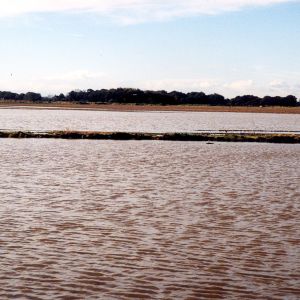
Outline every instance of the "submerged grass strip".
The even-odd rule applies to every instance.
[[[242,142],[287,143],[300,143],[300,135],[287,133],[286,134],[256,133],[159,133],[141,133],[119,132],[106,132],[84,131],[57,131],[41,132],[19,131],[0,131],[0,138],[48,138],[71,139],[83,139],[106,140],[110,139],[113,140],[155,140],[178,141],[199,141],[222,142]]]

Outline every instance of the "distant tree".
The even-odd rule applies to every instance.
[[[208,104],[211,105],[227,105],[229,104],[229,100],[225,99],[225,97],[221,95],[217,94],[210,94],[212,95],[208,95]]]
[[[300,104],[295,96],[289,95],[285,97],[275,96],[266,96],[262,98],[252,95],[248,95],[238,96],[229,100],[218,94],[213,94],[207,95],[202,92],[193,92],[185,93],[176,91],[168,92],[164,90],[156,91],[135,89],[131,88],[118,88],[116,89],[105,89],[97,90],[89,89],[85,91],[77,90],[69,92],[66,96],[63,94],[52,96],[43,97],[38,93],[29,92],[25,94],[23,93],[19,94],[7,91],[0,91],[0,100],[8,100],[20,101],[25,100],[35,102],[45,101],[49,102],[54,101],[66,101],[82,103],[125,103],[148,104],[173,105],[183,104],[206,105],[222,105],[245,106],[300,106]]]
[[[272,97],[273,96],[265,96],[262,100],[262,105],[267,106],[297,106],[297,99],[296,97],[292,95],[289,95],[285,97],[276,96]]]
[[[33,101],[33,102],[37,102],[42,100],[41,94],[32,92],[29,92],[24,95],[24,100]]]
[[[172,104],[176,105],[177,104],[181,104],[185,102],[186,100],[186,96],[188,96],[184,93],[176,91],[173,91],[168,94],[172,97],[172,100],[173,98]]]
[[[5,100],[17,100],[18,96],[18,94],[16,93],[11,92],[7,91],[4,91],[0,92],[0,99]]]
[[[53,97],[53,101],[64,101],[66,99],[65,95],[61,93],[62,94],[56,95]]]
[[[245,95],[243,96],[238,96],[232,99],[231,100],[231,105],[236,106],[260,106],[262,101],[263,100],[259,97],[251,95]]]
[[[205,105],[203,104],[208,104],[209,100],[209,98],[205,93],[201,92],[190,92],[189,94],[188,92],[185,98],[185,103],[190,104],[200,104]]]
[[[24,100],[25,94],[23,93],[21,93],[17,95],[16,100]]]
[[[297,98],[293,95],[289,95],[286,97],[284,97],[284,102],[286,106],[297,106]]]

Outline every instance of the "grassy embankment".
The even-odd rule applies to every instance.
[[[151,140],[174,141],[196,141],[219,142],[249,142],[272,143],[300,143],[300,134],[286,134],[256,133],[258,134],[250,133],[164,133],[160,134],[156,133],[141,133],[119,132],[99,132],[67,131],[52,131],[43,133],[41,132],[17,131],[0,131],[0,138],[38,138],[69,139],[82,139],[105,140]]]

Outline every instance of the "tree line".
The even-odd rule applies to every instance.
[[[289,95],[284,97],[278,96],[270,96],[260,97],[252,95],[247,95],[239,96],[229,99],[219,94],[206,94],[202,92],[193,92],[185,93],[176,91],[168,92],[163,90],[161,91],[152,91],[148,90],[144,91],[139,89],[125,88],[118,88],[116,89],[105,89],[97,90],[89,89],[85,91],[80,90],[72,91],[65,95],[61,94],[50,97],[43,97],[41,94],[32,92],[24,93],[16,93],[5,91],[0,91],[0,100],[16,101],[43,102],[69,102],[85,104],[90,103],[127,103],[142,104],[173,105],[180,105],[184,104],[195,105],[209,105],[216,106],[220,105],[227,106],[299,106],[300,104],[295,96]]]

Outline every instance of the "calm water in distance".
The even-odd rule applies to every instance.
[[[300,219],[300,174],[299,145],[240,143],[217,143],[210,145],[201,142],[123,141],[86,141],[1,139],[0,144],[1,157],[0,164],[0,299],[124,299],[299,299],[300,291],[299,269],[300,265]],[[46,121],[41,117],[41,129],[47,126],[57,126],[65,118],[70,122],[67,112],[54,112],[42,111]],[[35,126],[37,121],[22,117],[19,123],[26,127]],[[99,129],[96,121],[100,112],[88,125]],[[198,119],[198,114],[187,114]],[[25,112],[15,111],[24,117]],[[196,127],[201,127],[201,118]],[[176,114],[165,114],[173,118]],[[38,114],[32,110],[28,114]]]
[[[269,114],[253,113],[187,112],[123,112],[101,111],[53,110],[4,109],[0,109],[0,129],[19,130],[87,130],[110,131],[151,132],[191,132],[199,130],[239,130],[294,131],[296,130],[300,132],[300,114]]]

